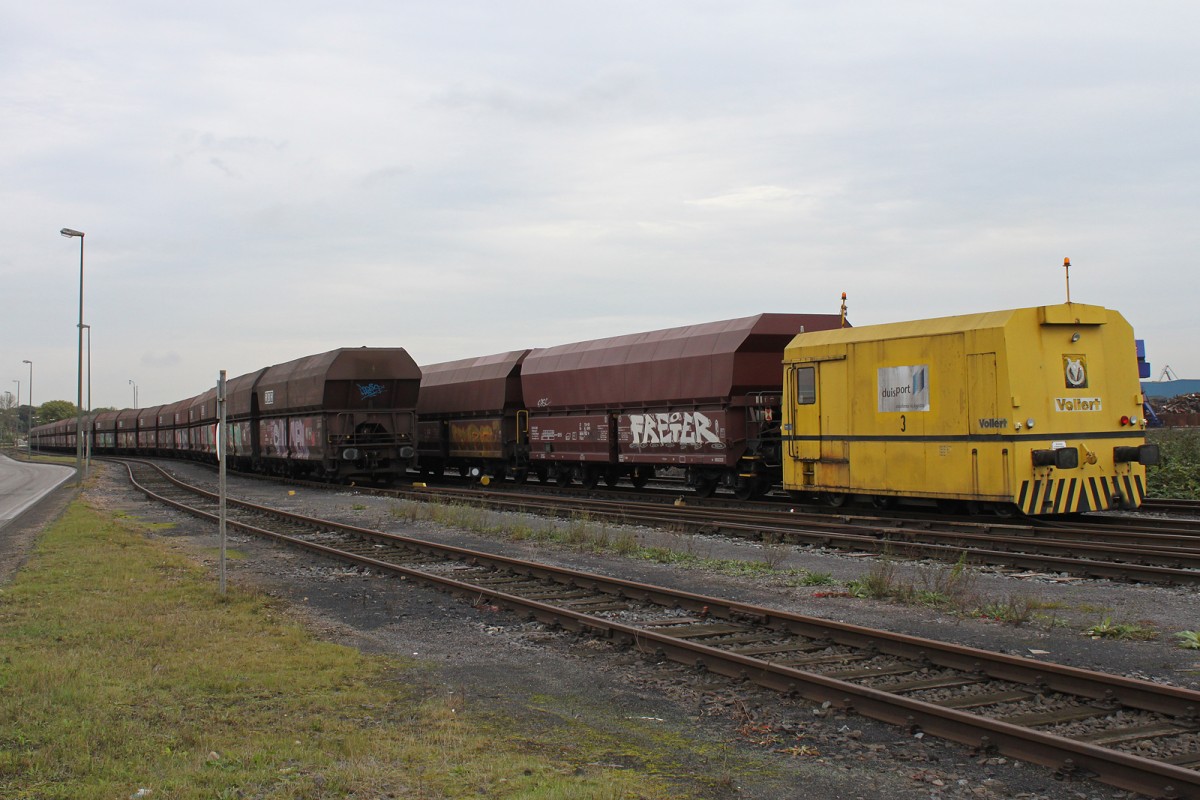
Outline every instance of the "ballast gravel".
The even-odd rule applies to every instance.
[[[228,543],[243,556],[229,561],[230,581],[280,597],[318,636],[374,653],[394,654],[423,663],[431,691],[454,692],[472,709],[510,717],[516,730],[583,723],[630,743],[604,760],[627,769],[642,769],[646,754],[676,742],[668,762],[657,761],[654,769],[675,779],[680,797],[753,799],[1020,798],[1027,800],[1106,800],[1136,796],[1091,781],[949,743],[802,700],[792,700],[592,640],[551,631],[484,604],[473,605],[410,582],[381,576],[238,535]],[[621,531],[647,546],[668,547],[708,558],[759,561],[830,576],[830,586],[791,586],[450,529],[396,512],[397,501],[341,489],[298,489],[230,475],[230,496],[403,535],[689,590],[821,617],[1200,690],[1200,652],[1176,648],[1171,633],[1200,627],[1200,592],[1194,589],[1139,586],[1034,574],[1016,578],[996,570],[972,571],[973,591],[1004,604],[1036,602],[1037,620],[1016,625],[916,606],[853,598],[838,589],[869,574],[876,559],[818,550],[640,529]],[[89,503],[174,526],[155,533],[215,569],[216,527],[147,501],[128,486],[123,470],[102,466],[85,492]],[[62,492],[43,509],[0,531],[0,580],[24,559],[35,532],[70,496]],[[1108,620],[1159,632],[1150,642],[1091,638],[1083,632]],[[945,565],[898,561],[887,565],[901,580],[933,586],[944,579]],[[172,463],[169,467],[186,479],[216,483],[212,471],[195,465]]]

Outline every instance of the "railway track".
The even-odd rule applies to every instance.
[[[1200,515],[1200,500],[1196,500],[1172,498],[1147,498],[1143,503],[1141,508],[1146,511],[1180,513],[1195,515]]]
[[[1035,661],[582,572],[453,547],[230,501],[231,527],[384,573],[423,581],[472,602],[500,607],[551,626],[582,632],[665,659],[842,708],[917,731],[1076,774],[1153,797],[1200,798],[1200,692]],[[207,519],[214,519],[216,496],[172,479],[153,465],[129,461],[131,480],[148,496]]]
[[[1164,519],[1139,515],[1091,515],[1067,522],[1040,518],[1019,520],[965,518],[903,512],[866,513],[817,511],[777,503],[735,504],[665,493],[596,497],[587,492],[539,486],[530,491],[512,483],[497,489],[416,483],[409,489],[358,487],[354,490],[418,501],[468,504],[505,511],[564,516],[579,516],[621,524],[640,525],[895,557],[1110,580],[1184,586],[1200,584],[1200,520]],[[329,485],[292,480],[286,482],[326,489]]]
[[[575,494],[525,493],[509,489],[498,491],[445,487],[429,487],[387,492],[411,499],[476,504],[501,510],[549,514],[574,514],[621,523],[684,529],[850,551],[1067,574],[1083,577],[1173,585],[1200,584],[1200,532],[1154,524],[1143,518],[1127,523],[978,521],[920,516],[888,517],[850,513],[806,512],[803,508],[733,507],[693,500],[674,503],[586,497]]]

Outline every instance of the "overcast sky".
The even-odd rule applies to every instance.
[[[85,322],[92,325],[93,406],[131,406],[135,381],[143,407],[202,393],[224,368],[231,375],[342,346],[403,346],[421,363],[776,311],[835,313],[845,290],[853,323],[863,324],[1063,302],[1063,257],[1071,257],[1071,299],[1120,309],[1146,341],[1156,377],[1166,364],[1182,377],[1200,377],[1200,249],[1200,2],[1053,2],[588,2],[213,0],[204,3],[0,1],[0,390],[29,392],[27,358],[34,361],[34,402],[75,398],[80,240],[59,237],[63,226],[85,231]]]

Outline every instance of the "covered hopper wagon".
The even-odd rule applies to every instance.
[[[767,492],[780,479],[781,358],[784,347],[799,331],[831,329],[841,324],[840,315],[762,314],[750,317],[424,366],[420,413],[422,466],[435,473],[447,467],[488,479],[510,475],[520,480],[530,475],[560,484],[613,485],[624,478],[641,487],[663,467],[681,468],[689,485],[705,496],[723,485],[744,498]]]
[[[421,371],[403,348],[342,348],[290,361],[231,379],[227,383],[227,417],[229,434],[224,447],[236,468],[333,480],[363,479],[381,481],[397,479],[416,463],[416,404]],[[84,429],[93,453],[183,457],[215,462],[219,450],[216,388],[191,398],[152,408],[99,413]],[[33,430],[34,442],[43,449],[75,450],[75,422],[44,425]]]

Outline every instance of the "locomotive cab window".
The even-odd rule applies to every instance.
[[[816,400],[815,367],[801,367],[796,370],[796,390],[795,395],[797,405],[803,405],[815,404]]]

